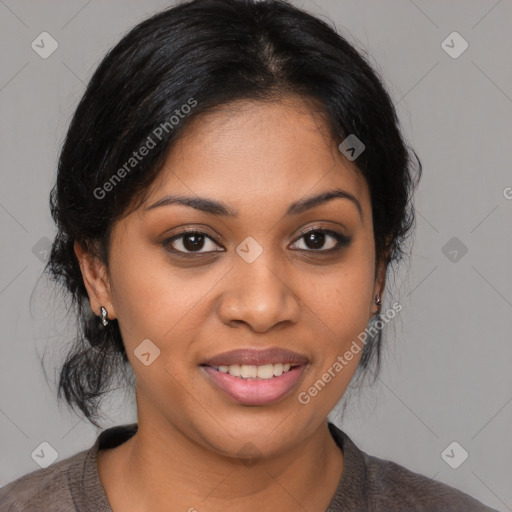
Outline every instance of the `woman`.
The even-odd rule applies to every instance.
[[[133,370],[138,422],[102,431],[92,448],[14,481],[0,491],[1,510],[182,511],[329,511],[492,510],[470,496],[396,464],[367,455],[326,418],[353,379],[362,377],[379,363],[382,326],[402,308],[398,303],[381,312],[388,265],[399,261],[415,218],[411,200],[414,184],[411,153],[401,135],[393,104],[377,75],[350,44],[321,21],[287,3],[274,0],[193,0],[162,12],[138,25],[112,49],[97,69],[77,109],[60,156],[57,181],[51,196],[52,213],[58,228],[47,270],[73,297],[79,321],[78,337],[61,371],[59,394],[97,427],[100,399],[117,377]]]

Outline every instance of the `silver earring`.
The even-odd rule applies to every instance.
[[[108,316],[106,308],[105,309],[102,305],[100,309],[101,315],[101,321],[103,325],[103,326],[107,326],[109,322],[108,318],[106,317]]]
[[[373,315],[377,315],[379,312],[380,307],[382,303],[382,301],[380,295],[381,294],[377,294],[376,298],[375,299],[375,303],[378,307],[379,306],[375,312],[373,312]]]

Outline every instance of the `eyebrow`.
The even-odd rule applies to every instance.
[[[160,199],[150,206],[146,207],[145,211],[151,210],[160,207],[175,204],[179,204],[191,207],[209,214],[226,217],[237,217],[239,212],[216,200],[194,196],[183,196],[169,195]],[[359,215],[362,220],[362,209],[359,201],[354,195],[344,190],[338,188],[332,190],[326,191],[319,194],[302,199],[289,205],[286,215],[297,215],[315,207],[337,198],[346,199],[350,200],[358,209]]]

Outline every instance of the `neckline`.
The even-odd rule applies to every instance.
[[[81,477],[70,479],[71,493],[74,499],[78,511],[94,510],[100,512],[112,512],[105,490],[99,476],[97,461],[98,451],[116,447],[122,444],[132,437],[138,431],[138,423],[119,425],[108,428],[99,434],[93,446],[85,452],[85,459],[80,463],[81,468],[76,468]],[[344,454],[344,466],[342,476],[326,512],[341,512],[347,504],[361,505],[365,503],[364,490],[366,483],[366,473],[365,454],[354,443],[347,434],[332,423],[328,421],[328,428],[337,445]]]

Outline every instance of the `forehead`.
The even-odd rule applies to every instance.
[[[369,196],[366,181],[354,163],[347,160],[338,150],[338,141],[332,140],[323,113],[313,104],[295,96],[277,101],[238,101],[193,119],[168,153],[163,169],[148,194],[145,204],[156,201],[164,194],[181,193],[221,199],[225,202],[241,209],[248,205],[261,207],[273,203],[288,203],[303,196],[337,187],[346,190],[358,198],[364,211],[369,209]]]

